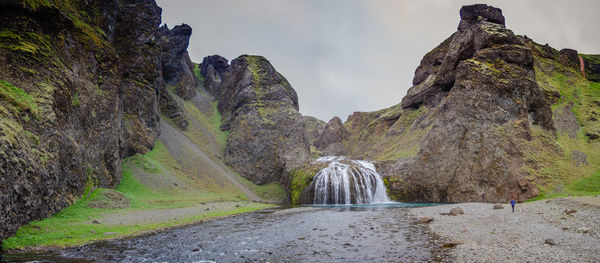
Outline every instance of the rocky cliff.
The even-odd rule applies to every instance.
[[[121,179],[121,158],[150,150],[159,135],[160,103],[169,101],[165,83],[177,86],[178,94],[185,98],[193,94],[192,68],[185,50],[191,30],[185,24],[170,30],[166,28],[159,29],[161,9],[151,0],[76,1],[29,1],[9,0],[0,2],[0,136],[0,240],[16,231],[19,226],[32,220],[46,217],[70,204],[88,190],[95,187],[116,187]],[[178,106],[172,105],[172,112],[182,112]]]
[[[560,190],[583,178],[593,175],[600,164],[597,135],[598,127],[598,86],[594,82],[595,56],[579,54],[574,50],[555,50],[548,46],[542,46],[525,37],[516,36],[504,26],[505,20],[500,9],[485,5],[463,6],[460,12],[461,20],[457,31],[426,55],[415,72],[413,84],[400,104],[375,112],[354,112],[343,125],[350,135],[325,137],[342,138],[342,144],[350,146],[347,154],[356,159],[377,160],[379,171],[385,176],[389,192],[396,200],[427,202],[458,202],[479,200],[483,192],[490,201],[503,201],[514,197],[521,200]],[[295,187],[304,187],[316,169],[309,165],[294,174]],[[292,189],[292,195],[302,190]]]
[[[275,182],[287,184],[289,180],[289,172],[304,165],[311,159],[309,148],[305,134],[305,127],[303,117],[298,111],[298,99],[295,91],[283,76],[276,71],[268,60],[260,56],[243,55],[233,60],[230,66],[226,66],[228,61],[218,56],[205,57],[202,67],[205,81],[211,79],[207,84],[218,102],[218,109],[223,119],[222,129],[229,131],[225,153],[225,162],[243,176],[256,184],[262,185],[266,183]]]

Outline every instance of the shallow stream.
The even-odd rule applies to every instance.
[[[407,214],[409,204],[396,203],[394,204],[281,208],[264,210],[164,231],[154,234],[139,237],[108,241],[102,241],[79,247],[40,253],[16,253],[3,256],[2,262],[411,262],[436,261],[443,257],[442,252],[435,243],[435,237],[429,234],[424,226],[416,223]]]

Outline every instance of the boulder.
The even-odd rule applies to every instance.
[[[194,74],[194,66],[189,57],[187,50],[189,43],[189,39],[192,33],[192,28],[186,24],[182,24],[170,29],[164,24],[160,29],[162,54],[161,58],[162,66],[162,75],[164,80],[167,85],[171,85],[175,87],[175,93],[185,100],[189,100],[194,97],[196,93],[195,89],[196,85]]]
[[[462,208],[458,207],[455,207],[450,210],[450,215],[451,215],[455,216],[460,214],[464,214],[464,210],[463,212]]]
[[[494,204],[493,207],[494,210],[499,209],[504,209],[504,206],[501,204]]]

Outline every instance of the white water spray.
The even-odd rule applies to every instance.
[[[320,170],[314,177],[312,182],[309,186],[309,193],[314,195],[312,199],[314,204],[359,204],[382,203],[387,203],[391,202],[387,195],[386,189],[382,179],[371,162],[360,160],[350,160],[342,157],[328,156],[317,159],[316,162],[324,163],[329,162],[328,166]]]

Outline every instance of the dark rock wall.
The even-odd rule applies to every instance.
[[[0,156],[0,240],[14,233],[18,227],[30,221],[47,217],[70,204],[82,195],[86,187],[117,187],[121,177],[121,158],[150,150],[159,133],[159,97],[166,92],[162,74],[163,70],[162,53],[183,54],[180,44],[175,52],[163,47],[159,30],[161,10],[153,0],[93,1],[29,1],[7,0],[0,3]],[[181,38],[190,37],[186,32]]]
[[[214,93],[218,102],[218,107],[223,119],[223,128],[230,131],[225,152],[225,162],[246,178],[257,184],[263,184],[271,182],[288,183],[290,171],[307,163],[310,159],[309,146],[304,134],[305,127],[302,115],[298,111],[298,99],[295,91],[283,76],[277,72],[265,57],[244,55],[233,60],[231,64],[223,74],[223,79],[221,84]]]

